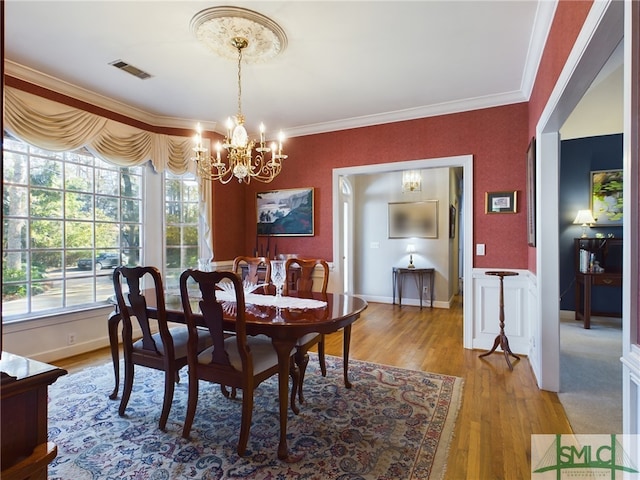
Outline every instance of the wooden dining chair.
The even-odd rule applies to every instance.
[[[268,258],[264,257],[258,257],[238,256],[234,258],[232,271],[241,277],[241,281],[245,281],[257,284],[269,284],[271,280],[271,264]]]
[[[167,322],[162,278],[159,270],[151,266],[126,267],[122,266],[116,268],[113,273],[113,284],[119,312],[121,316],[123,325],[124,377],[124,386],[118,414],[123,417],[132,391],[134,379],[134,366],[138,365],[165,371],[163,406],[159,422],[159,429],[165,430],[174,394],[174,382],[179,382],[179,370],[187,364],[187,351],[188,331],[186,326],[169,327]],[[205,331],[200,331],[196,343],[198,349],[202,350],[211,344]],[[147,311],[147,295],[157,306],[157,318],[149,318]],[[133,341],[133,332],[132,317],[136,319],[142,335],[137,341]],[[144,276],[152,280],[152,286],[144,285],[144,290],[140,290]],[[128,287],[127,301],[125,298],[124,281]],[[151,333],[156,329],[158,333]]]
[[[322,293],[326,293],[329,275],[329,268],[327,262],[322,259],[317,259],[289,258],[285,263],[285,270],[287,273],[287,278],[293,278],[294,284],[292,288],[287,281],[284,292],[284,295],[295,292],[298,294],[303,293],[309,293],[313,291],[313,278],[314,272],[317,266],[321,266],[323,274],[321,287],[318,291]],[[309,359],[308,352],[311,347],[318,344],[318,355],[322,376],[326,376],[326,367],[324,335],[319,333],[309,333],[297,340],[296,348],[295,360],[299,370],[300,381],[298,387],[298,398],[300,403],[304,403],[304,400],[302,388],[306,369]]]
[[[263,381],[279,373],[278,358],[270,338],[264,335],[253,336],[247,335],[246,328],[244,291],[239,277],[232,272],[224,271],[204,272],[193,270],[187,270],[180,276],[180,288],[185,318],[189,332],[188,355],[189,382],[187,411],[183,431],[183,437],[188,439],[194,419],[198,399],[199,379],[242,390],[242,409],[240,433],[237,448],[238,455],[243,456],[247,446],[252,418],[254,389]],[[201,299],[199,305],[204,321],[213,345],[200,353],[197,348],[196,320],[192,308],[192,300],[186,284],[190,278],[199,286]],[[217,285],[223,281],[232,281],[235,293],[235,304],[231,310],[235,310],[235,334],[230,336],[225,330],[223,323],[225,302],[219,303],[216,297]],[[293,360],[296,349],[292,349],[290,360],[290,373],[293,378],[293,391],[296,391],[298,384],[298,371]]]

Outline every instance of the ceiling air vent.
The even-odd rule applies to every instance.
[[[148,73],[121,60],[117,60],[109,64],[112,65],[140,79],[147,79],[152,76]]]

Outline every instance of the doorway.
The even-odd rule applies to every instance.
[[[537,353],[545,352],[539,359],[540,370],[539,383],[542,389],[558,392],[560,387],[560,342],[559,337],[560,313],[558,303],[547,300],[559,298],[560,290],[558,270],[559,256],[558,196],[560,155],[560,129],[603,67],[623,37],[624,25],[624,2],[595,2],[579,36],[542,114],[536,129],[537,146],[536,157],[536,191],[545,193],[537,195],[536,203],[537,220],[540,227],[537,234],[536,262],[537,280],[537,306],[540,337]],[[555,187],[542,189],[542,185]]]
[[[417,170],[435,168],[462,168],[462,202],[459,219],[461,231],[467,233],[461,237],[463,265],[461,269],[463,278],[472,279],[473,257],[472,233],[473,231],[473,155],[461,155],[463,156],[447,157],[341,168],[333,170],[333,247],[336,273],[335,278],[341,283],[335,285],[336,291],[350,291],[353,285],[344,285],[344,279],[353,279],[354,266],[353,261],[353,248],[357,248],[353,243],[354,236],[349,223],[345,221],[345,216],[350,214],[353,219],[353,205],[345,207],[345,197],[343,193],[345,185],[351,185],[354,176],[374,174],[404,170]],[[472,348],[473,294],[470,282],[462,282],[462,293],[465,300],[463,304],[463,347]],[[351,242],[345,242],[345,237],[351,238]]]

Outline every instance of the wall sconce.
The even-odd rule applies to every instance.
[[[421,191],[421,176],[420,171],[416,170],[410,170],[406,171],[403,171],[402,178],[402,192],[417,192]]]
[[[415,253],[416,252],[415,245],[411,244],[408,244],[406,248],[406,252],[409,253],[410,259],[409,264],[406,268],[412,269],[416,267],[413,263],[413,253]]]
[[[593,217],[591,210],[579,210],[573,224],[582,224],[582,233],[581,238],[587,238],[586,228],[587,226],[591,227],[594,222],[595,224],[595,220]]]

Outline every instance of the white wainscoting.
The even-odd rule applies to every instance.
[[[504,277],[504,293],[505,333],[508,338],[510,348],[514,354],[529,355],[533,341],[531,326],[531,305],[530,273],[526,270],[507,269],[505,270],[518,272],[518,276]],[[500,315],[500,282],[499,277],[486,275],[486,272],[501,269],[473,269],[473,285],[475,302],[473,320],[472,349],[491,350],[496,337],[500,331],[499,325]]]
[[[109,346],[107,323],[108,316],[113,312],[113,305],[107,305],[102,307],[85,309],[85,310],[33,319],[8,323],[3,324],[3,349],[11,353],[47,363]],[[215,269],[222,270],[231,270],[233,261],[221,261],[213,264]],[[321,285],[322,272],[318,268],[314,273],[314,287]],[[133,338],[141,336],[140,328],[134,323]],[[69,335],[73,335],[74,343],[69,344]],[[331,274],[333,270],[333,264],[329,264]],[[330,282],[328,291],[332,291]]]
[[[51,362],[104,347],[109,345],[107,323],[107,318],[113,310],[113,306],[108,306],[41,318],[3,324],[3,350],[18,355],[44,362]],[[69,335],[73,335],[74,343],[69,345]]]
[[[628,434],[640,434],[640,351],[636,345],[632,345],[630,351],[624,353],[622,360],[623,366],[623,433]]]

